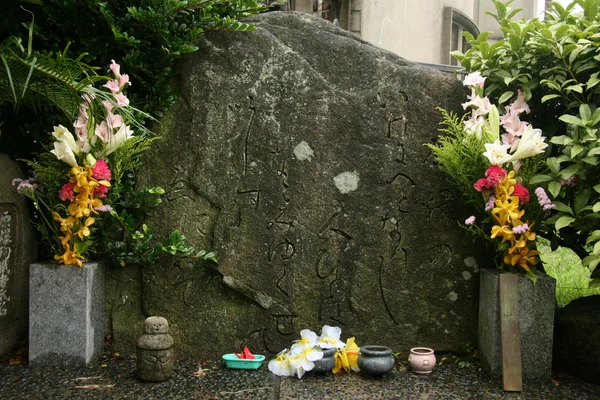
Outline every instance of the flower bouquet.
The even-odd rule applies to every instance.
[[[81,101],[77,118],[72,124],[73,133],[63,125],[55,126],[51,134],[53,139],[52,147],[36,159],[27,162],[35,176],[26,180],[16,179],[12,181],[20,193],[32,199],[36,212],[36,225],[41,234],[43,244],[49,253],[61,264],[82,266],[95,253],[108,253],[123,266],[128,262],[153,262],[159,254],[182,255],[214,260],[214,254],[202,251],[195,255],[193,248],[183,245],[184,236],[175,230],[166,242],[150,246],[151,232],[145,224],[141,232],[136,229],[136,220],[149,214],[149,210],[162,202],[157,196],[165,192],[160,188],[145,188],[137,192],[134,188],[134,169],[140,164],[139,157],[150,145],[154,139],[140,122],[149,116],[130,106],[125,90],[131,84],[128,74],[121,74],[119,65],[113,59],[109,69],[113,76],[104,78],[105,84],[100,89],[90,85],[81,89]]]
[[[301,338],[292,345],[289,350],[285,349],[278,354],[274,359],[269,362],[268,367],[271,372],[279,376],[292,376],[297,375],[300,379],[306,372],[315,369],[315,362],[322,359],[326,350],[331,349],[335,349],[334,357],[335,359],[335,364],[332,370],[333,373],[338,373],[342,371],[359,371],[358,364],[358,353],[359,349],[353,338],[349,338],[346,342],[340,341],[341,333],[341,328],[324,325],[320,336],[308,329],[305,329],[300,332]]]
[[[469,118],[459,118],[442,110],[444,128],[440,130],[448,135],[440,137],[438,144],[429,144],[440,168],[450,176],[451,180],[461,192],[465,201],[475,208],[476,213],[465,220],[464,227],[472,233],[489,241],[495,246],[498,253],[497,265],[502,269],[523,272],[535,282],[535,267],[538,263],[538,252],[535,247],[536,227],[554,206],[542,187],[535,188],[537,202],[531,202],[530,189],[525,185],[543,166],[541,155],[547,146],[543,133],[521,118],[522,114],[530,113],[529,106],[525,103],[523,94],[519,89],[516,101],[505,108],[505,113],[500,117],[498,110],[484,95],[485,79],[476,71],[465,78],[464,85],[471,89],[471,93],[463,107],[471,111]]]

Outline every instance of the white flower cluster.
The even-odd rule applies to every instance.
[[[487,97],[482,97],[485,79],[478,71],[470,74],[464,79],[463,84],[470,87],[472,92],[467,103],[463,103],[463,108],[472,110],[471,118],[464,122],[466,133],[475,134],[479,138],[491,139],[484,135],[484,130],[492,133],[491,140],[484,144],[486,151],[482,154],[489,160],[491,165],[501,166],[506,163],[515,162],[542,153],[548,145],[545,140],[540,129],[535,129],[527,122],[520,120],[520,113],[530,113],[529,106],[525,103],[523,93],[518,89],[516,101],[505,108],[505,114],[498,119],[498,109],[492,105]],[[498,123],[502,126],[505,132],[500,138]]]
[[[276,358],[270,361],[268,365],[269,370],[276,375],[283,376],[290,376],[297,375],[299,379],[308,371],[312,370],[315,366],[314,361],[320,360],[323,356],[323,350],[332,348],[343,349],[346,344],[340,340],[341,334],[341,328],[324,325],[320,336],[308,329],[300,331],[301,339],[294,343],[289,350],[286,349],[279,353]]]

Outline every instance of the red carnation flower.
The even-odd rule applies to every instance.
[[[525,187],[520,184],[515,184],[514,187],[513,195],[518,197],[520,202],[520,204],[527,204],[530,200],[530,195],[528,191]]]
[[[102,180],[106,180],[110,181],[112,177],[112,174],[105,160],[97,160],[95,165],[92,169],[92,175],[95,179]]]
[[[68,183],[64,185],[63,185],[59,191],[58,194],[60,200],[64,201],[68,200],[73,201],[74,199],[74,184],[72,183]]]
[[[487,178],[490,187],[494,187],[498,185],[507,175],[507,171],[502,168],[501,167],[492,165],[486,171],[485,175]]]

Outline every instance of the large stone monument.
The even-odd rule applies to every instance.
[[[26,338],[28,322],[28,284],[29,264],[37,257],[37,250],[34,229],[30,222],[31,217],[26,202],[26,198],[18,193],[11,183],[14,178],[25,178],[18,164],[6,155],[0,153],[0,355],[10,352],[17,342]]]
[[[216,356],[245,344],[257,352],[278,351],[289,345],[303,327],[319,330],[325,324],[342,327],[343,337],[354,336],[359,344],[382,344],[399,351],[422,345],[441,350],[459,350],[462,344],[476,339],[478,266],[475,247],[456,222],[469,216],[458,211],[464,207],[436,166],[426,144],[437,139],[440,114],[436,107],[458,110],[466,92],[456,76],[420,66],[371,45],[325,21],[299,13],[268,13],[249,20],[257,26],[256,32],[207,34],[199,44],[200,50],[179,65],[181,99],[160,122],[159,134],[163,136],[146,159],[142,182],[167,188],[168,203],[148,223],[157,235],[179,228],[193,246],[215,250],[220,263],[211,269],[196,262],[178,260],[116,273],[109,279],[112,338],[117,349],[125,349],[145,315],[161,315],[169,319],[180,353]],[[124,287],[123,281],[141,283]]]

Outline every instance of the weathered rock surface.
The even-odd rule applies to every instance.
[[[37,248],[34,228],[30,223],[30,211],[27,206],[26,198],[18,193],[11,183],[14,178],[24,178],[18,163],[5,154],[0,154],[0,355],[9,352],[17,342],[26,338],[28,323],[29,264],[37,258]]]
[[[135,281],[137,272],[114,272],[111,316],[113,340],[118,349],[131,348],[131,334],[149,314],[168,318],[179,355],[217,356],[246,343],[253,352],[279,351],[296,339],[301,328],[319,330],[323,324],[341,326],[343,338],[355,336],[358,344],[382,344],[398,351],[421,345],[441,350],[455,350],[476,337],[478,274],[475,246],[455,221],[467,217],[423,143],[435,141],[440,116],[436,106],[457,110],[465,94],[460,82],[453,76],[425,68],[373,46],[323,20],[296,13],[271,13],[252,18],[256,32],[207,34],[200,43],[200,51],[184,60],[180,66],[181,101],[160,121],[161,140],[147,158],[142,180],[149,185],[159,185],[167,190],[168,204],[149,221],[155,233],[165,235],[172,229],[180,229],[195,247],[215,250],[220,261],[215,270],[191,261],[168,261],[139,270],[141,285],[121,285],[122,276]]]

